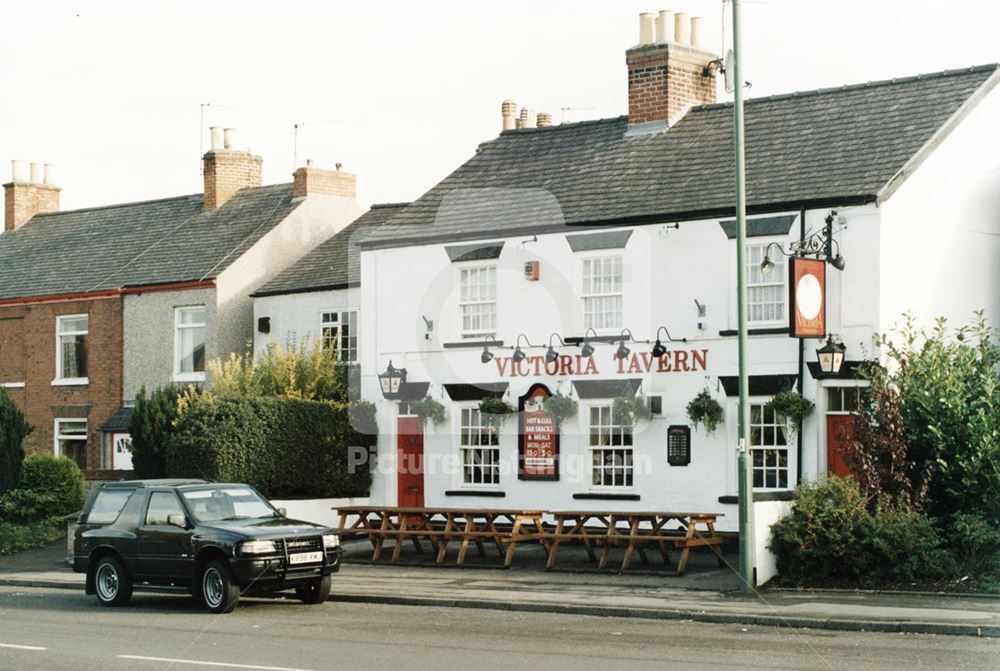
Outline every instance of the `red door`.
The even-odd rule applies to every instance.
[[[828,473],[843,477],[853,475],[844,458],[845,443],[854,438],[854,430],[853,415],[845,414],[841,415],[827,415],[827,451]]]
[[[423,435],[419,420],[414,417],[399,417],[397,423],[398,447],[397,453],[398,503],[399,507],[424,507],[423,454]]]

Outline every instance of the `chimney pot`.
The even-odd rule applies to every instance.
[[[217,151],[223,148],[223,133],[222,128],[215,126],[209,128],[211,141],[211,151]]]
[[[520,115],[520,128],[534,128],[536,121],[534,110],[527,108],[522,108]]]
[[[48,186],[55,186],[55,167],[53,164],[45,163],[44,166],[44,184]]]
[[[11,165],[12,183],[22,183],[26,181],[24,175],[24,162],[20,160],[12,160]]]
[[[511,100],[504,100],[501,107],[502,119],[502,130],[514,130],[517,126],[517,107],[515,102]]]
[[[537,127],[547,127],[552,126],[552,117],[550,113],[544,112],[539,112],[537,115]]]
[[[674,14],[675,22],[675,30],[674,41],[680,44],[689,45],[690,43],[690,23],[688,13],[678,12]]]
[[[654,15],[651,13],[641,13],[639,16],[639,44],[642,45],[652,44],[654,40]]]
[[[307,159],[306,162],[306,167],[312,167],[313,163],[312,159]]]
[[[657,16],[655,24],[656,42],[661,44],[674,41],[674,15],[672,11],[668,10],[661,10]]]
[[[54,168],[50,165],[31,161],[29,178],[25,179],[23,161],[12,160],[12,182],[4,185],[5,214],[4,221],[4,230],[9,231],[18,229],[37,214],[55,212],[59,210],[60,189],[52,185],[50,172]]]
[[[705,30],[706,26],[704,17],[691,17],[690,24],[690,39],[691,45],[697,48],[704,49],[704,42],[707,36]]]
[[[43,183],[43,167],[41,163],[35,162],[30,162],[30,183],[34,185],[41,184]]]
[[[223,128],[224,148],[228,150],[233,148],[234,143],[234,139],[235,129],[231,128]]]

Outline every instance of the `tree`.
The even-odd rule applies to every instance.
[[[155,390],[147,396],[144,386],[137,397],[133,411],[130,431],[132,444],[133,467],[138,478],[160,478],[166,476],[166,444],[173,431],[173,426],[178,414],[178,399],[181,394],[176,388],[168,387]]]
[[[227,360],[212,360],[208,366],[212,383],[209,391],[217,397],[237,396],[242,397],[260,397],[281,396],[306,400],[348,402],[349,377],[352,367],[339,364],[334,347],[322,347],[320,342],[313,342],[287,348],[272,344],[256,359],[252,353],[230,355]]]
[[[23,447],[23,440],[31,433],[32,428],[27,422],[24,416],[4,389],[0,388],[0,495],[17,487],[20,481],[22,465],[25,455]]]

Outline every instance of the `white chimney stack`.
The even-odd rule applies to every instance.
[[[690,21],[687,13],[677,12],[675,15],[675,34],[674,38],[675,42],[684,45],[690,45]]]
[[[520,112],[520,128],[536,128],[536,118],[534,110],[527,108],[522,108]]]
[[[231,128],[223,128],[224,138],[224,149],[232,149],[234,142],[234,137],[235,129]]]
[[[216,126],[210,127],[211,149],[213,151],[217,151],[223,148],[223,132],[221,128]]]
[[[20,160],[11,160],[11,167],[12,183],[25,183],[24,168],[24,162]]]
[[[672,11],[668,10],[661,10],[656,18],[655,25],[656,43],[661,44],[674,41],[674,16]]]
[[[35,162],[30,162],[30,183],[35,185],[43,183],[43,167],[41,163]]]
[[[690,42],[692,46],[701,49],[705,48],[704,42],[707,36],[705,30],[706,26],[704,17],[691,17],[690,24]]]
[[[44,166],[44,184],[48,186],[55,186],[55,167],[53,164],[45,163]]]
[[[501,107],[502,119],[502,130],[513,130],[517,128],[517,107],[515,102],[511,100],[504,100]]]
[[[652,44],[654,41],[654,15],[651,13],[641,13],[639,17],[640,21],[639,44],[642,45]]]

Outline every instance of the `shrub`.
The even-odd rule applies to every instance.
[[[232,354],[225,361],[211,360],[208,365],[211,381],[211,391],[215,396],[250,397],[281,396],[306,400],[332,400],[346,403],[348,399],[349,374],[352,367],[338,364],[335,347],[323,347],[318,340],[287,348],[272,344],[256,359],[252,352],[241,355]]]
[[[954,572],[954,563],[947,551],[942,548],[940,535],[930,518],[885,499],[871,509],[856,480],[832,476],[821,482],[803,484],[797,487],[793,512],[771,527],[772,534],[768,547],[776,555],[778,571],[783,582],[802,585],[830,583],[872,586],[939,578]]]
[[[155,390],[147,397],[144,386],[136,399],[130,427],[133,468],[138,478],[163,478],[166,473],[165,457],[166,445],[173,430],[173,425],[178,413],[178,398],[181,394],[177,389],[170,387]]]
[[[0,555],[7,555],[33,548],[46,546],[66,536],[66,526],[63,518],[55,517],[37,523],[19,524],[0,522]]]
[[[167,472],[170,477],[198,477],[221,481],[236,481],[251,484],[269,498],[309,498],[358,496],[368,491],[371,481],[370,469],[365,465],[355,466],[352,457],[363,455],[375,444],[376,435],[358,432],[350,422],[350,408],[345,404],[320,402],[278,397],[266,398],[211,397],[203,396],[194,399],[179,418],[167,450]]]
[[[53,517],[61,517],[80,510],[84,502],[84,479],[81,471],[74,461],[66,457],[57,457],[50,455],[37,455],[28,458],[24,463],[20,486],[6,493],[0,500],[0,517],[6,521],[18,523],[34,523]]]
[[[17,407],[4,389],[0,388],[0,495],[18,486],[22,465],[25,455],[23,448],[24,438],[33,430],[27,423],[23,414]]]
[[[991,521],[979,514],[961,513],[943,522],[947,532],[947,543],[954,551],[960,574],[975,576],[979,578],[1000,577],[1000,528],[996,521]]]

